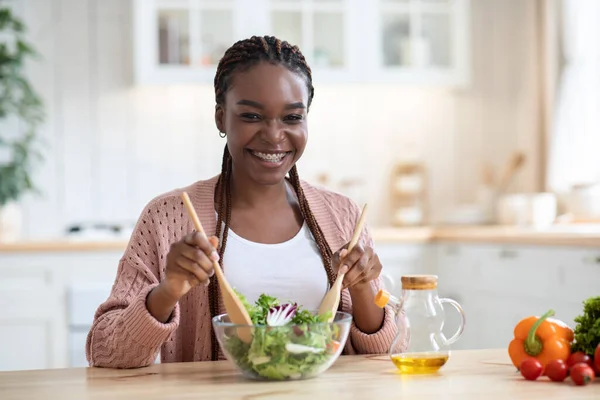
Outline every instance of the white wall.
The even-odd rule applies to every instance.
[[[29,65],[30,76],[47,103],[48,120],[40,132],[48,143],[47,159],[37,175],[37,181],[44,193],[42,198],[28,196],[25,202],[26,234],[31,238],[58,234],[68,223],[83,221],[108,221],[135,220],[143,205],[158,193],[219,173],[223,141],[218,136],[213,120],[214,100],[212,88],[207,86],[147,88],[133,87],[132,79],[131,3],[126,0],[19,0],[14,3],[29,27],[34,44],[43,55],[43,61]],[[387,168],[401,156],[405,143],[417,143],[430,170],[430,200],[434,220],[439,220],[459,202],[472,200],[481,175],[482,162],[489,161],[499,169],[515,149],[526,150],[531,158],[515,189],[533,190],[540,184],[538,110],[535,2],[516,0],[474,0],[472,13],[473,45],[473,84],[466,90],[423,89],[389,85],[381,86],[343,85],[318,87],[311,114],[309,147],[300,166],[300,175],[310,180],[325,170],[334,178],[359,177],[368,183],[363,193],[372,205],[372,222],[386,223]]]

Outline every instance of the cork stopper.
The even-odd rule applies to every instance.
[[[374,301],[377,306],[381,308],[384,308],[388,303],[390,299],[390,293],[385,290],[381,289],[377,294],[375,297]]]
[[[437,285],[438,277],[435,275],[406,275],[401,277],[402,288],[406,290],[427,290],[436,289]]]

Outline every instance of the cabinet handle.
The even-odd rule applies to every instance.
[[[592,257],[588,257],[584,258],[584,263],[591,264],[600,264],[600,256],[590,256]]]
[[[460,252],[460,250],[458,246],[452,245],[450,245],[446,247],[446,254],[451,255],[458,255]]]
[[[502,249],[499,254],[500,258],[507,259],[513,259],[518,257],[518,252],[513,250],[506,249]]]

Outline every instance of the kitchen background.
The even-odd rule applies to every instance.
[[[595,154],[600,146],[600,52],[595,39],[600,36],[600,1],[579,0],[0,0],[0,7],[9,7],[27,26],[26,38],[41,56],[25,63],[24,74],[44,102],[45,120],[36,131],[44,159],[32,170],[33,182],[40,193],[25,192],[0,208],[0,370],[85,365],[84,340],[96,307],[106,297],[131,229],[144,205],[157,194],[218,174],[224,142],[214,124],[214,63],[233,41],[254,34],[274,34],[299,45],[313,68],[316,94],[309,116],[310,143],[299,165],[300,177],[344,193],[370,206],[369,222],[384,265],[387,285],[397,293],[399,276],[411,272],[438,273],[441,292],[463,303],[469,323],[457,348],[503,347],[523,311],[540,315],[552,306],[571,323],[586,295],[597,294],[600,254],[600,165]],[[25,125],[17,117],[0,118],[0,139],[17,137]],[[0,146],[0,167],[11,164],[13,156]],[[515,281],[515,275],[539,284],[533,291]],[[3,31],[0,37],[5,45],[14,40]]]

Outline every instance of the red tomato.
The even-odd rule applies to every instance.
[[[304,336],[304,332],[300,327],[296,326],[293,327],[293,332],[294,332],[296,336]]]
[[[546,367],[545,374],[547,376],[553,381],[558,382],[562,382],[566,378],[568,373],[568,369],[566,364],[563,360],[557,359],[558,360],[553,360],[548,363]]]
[[[574,365],[574,366],[570,368],[570,374],[571,378],[576,385],[585,385],[593,381],[595,377],[594,371],[588,364],[584,363],[579,363]]]
[[[570,368],[576,364],[581,363],[585,363],[589,365],[590,366],[592,366],[592,362],[590,357],[586,354],[582,352],[576,352],[571,354],[568,358],[566,362],[567,363],[567,367]]]
[[[335,353],[339,349],[340,343],[340,342],[334,340],[328,344],[327,347],[330,351],[331,353]]]
[[[520,371],[523,377],[528,380],[535,380],[541,375],[543,371],[543,367],[541,363],[537,359],[533,358],[527,358],[522,362],[520,367]]]
[[[594,364],[596,371],[596,373],[600,375],[600,343],[599,343],[595,350],[594,357]]]

